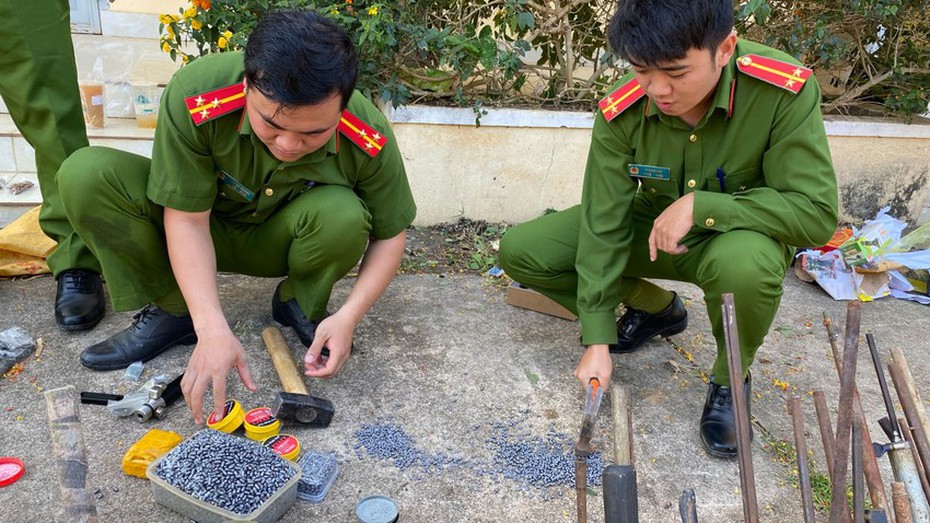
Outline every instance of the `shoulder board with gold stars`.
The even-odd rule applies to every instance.
[[[737,60],[737,65],[740,71],[750,76],[797,94],[803,86],[812,73],[811,69],[786,62],[753,54],[742,55]]]
[[[339,131],[373,158],[379,153],[387,142],[387,138],[354,115],[347,110],[344,110],[338,127]]]
[[[608,123],[645,95],[645,92],[637,80],[633,78],[608,95],[599,102],[599,107]]]
[[[245,105],[244,83],[239,82],[234,84],[186,98],[186,104],[194,123],[198,125],[241,108]]]

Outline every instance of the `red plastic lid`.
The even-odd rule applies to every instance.
[[[0,457],[0,487],[4,487],[17,481],[22,475],[24,471],[24,464],[20,459],[12,457]]]

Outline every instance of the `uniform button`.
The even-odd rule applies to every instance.
[[[689,188],[693,188],[696,186],[696,182],[694,179],[690,179],[687,183],[687,185]]]
[[[658,191],[653,187],[651,188],[649,188],[649,192],[653,194],[654,194]]]
[[[715,224],[715,220],[712,218],[707,218],[705,221],[705,226],[709,228],[714,226]]]
[[[266,188],[264,192],[265,195],[269,197],[273,196],[274,192],[272,188]]]
[[[738,190],[740,191],[744,191],[746,190],[746,186],[745,185],[741,185]]]
[[[694,143],[696,142],[698,138],[696,134],[691,134],[689,137],[689,141],[692,143]]]
[[[225,197],[226,197],[226,193],[224,191],[220,191],[220,196]]]

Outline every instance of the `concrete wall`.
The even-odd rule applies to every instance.
[[[475,127],[471,110],[409,107],[393,111],[394,128],[405,159],[412,186],[418,202],[418,225],[445,222],[460,217],[517,223],[539,216],[548,208],[561,209],[578,203],[593,118],[587,114],[535,111],[497,110],[482,118],[482,127]],[[912,224],[930,222],[930,125],[922,122],[912,125],[840,120],[827,121],[828,137],[839,184],[841,220],[856,223],[872,218],[882,206],[890,205],[892,215]]]

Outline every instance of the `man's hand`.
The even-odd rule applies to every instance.
[[[595,345],[590,345],[586,350],[574,372],[573,376],[579,380],[583,387],[587,387],[588,383],[593,378],[598,378],[602,387],[606,387],[609,382],[612,373],[613,365],[607,344],[597,344]]]
[[[186,402],[194,416],[195,423],[203,424],[203,398],[208,387],[212,386],[215,411],[221,412],[226,402],[226,378],[229,370],[235,367],[242,382],[248,390],[255,392],[257,388],[252,380],[249,366],[242,345],[232,332],[228,328],[224,331],[198,334],[198,342],[189,360],[188,365],[181,383],[181,388]]]
[[[681,240],[691,229],[693,225],[693,209],[694,193],[688,193],[668,207],[656,218],[648,240],[651,261],[656,261],[658,250],[674,255],[686,253],[688,247],[678,244]]]
[[[314,339],[305,356],[305,375],[312,377],[330,378],[335,376],[346,362],[350,354],[356,323],[346,314],[341,310],[319,322]],[[320,353],[324,346],[329,350],[329,358],[322,358]]]

